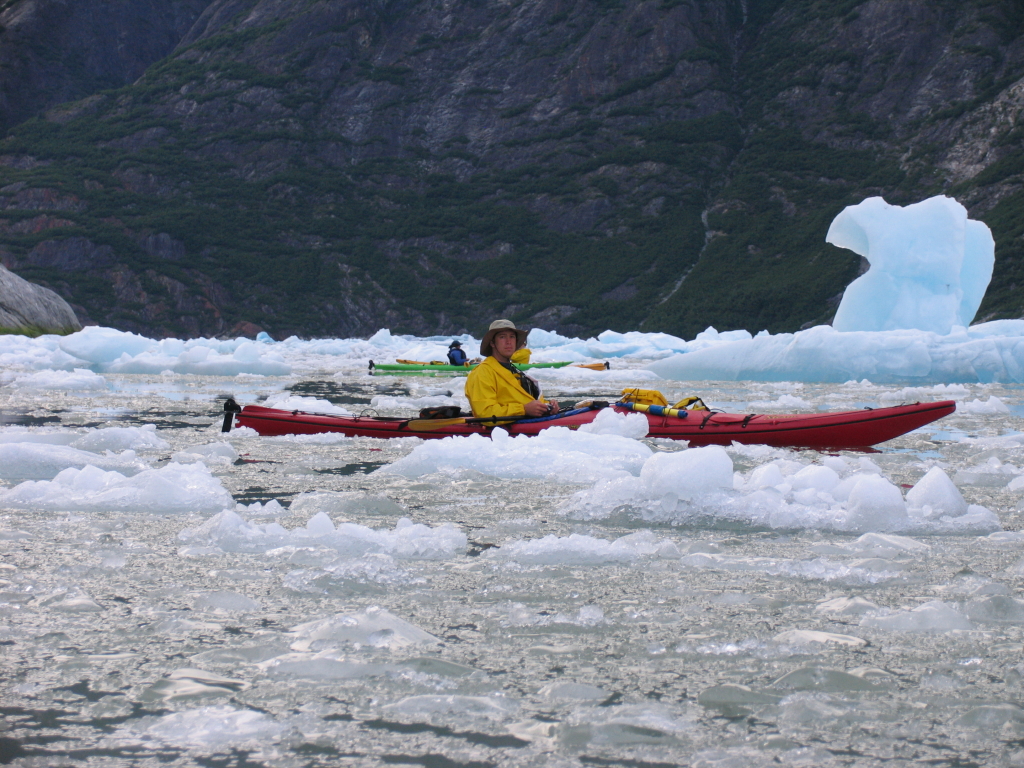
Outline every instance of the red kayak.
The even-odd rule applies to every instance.
[[[649,423],[648,437],[689,441],[694,446],[714,444],[727,445],[733,442],[781,447],[830,448],[866,448],[899,436],[954,412],[955,401],[946,401],[842,412],[787,415],[736,414],[707,411],[685,411],[685,416],[645,415]],[[236,416],[238,426],[250,427],[265,436],[332,432],[353,436],[385,438],[404,437],[441,438],[456,435],[489,434],[496,424],[466,418],[439,420],[357,416],[345,417],[246,405]],[[544,429],[559,426],[575,429],[594,420],[600,408],[585,407],[538,419],[526,419],[497,424],[512,435],[535,435]],[[628,408],[617,404],[612,406],[617,412],[628,413]]]

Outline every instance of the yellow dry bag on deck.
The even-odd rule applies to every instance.
[[[622,390],[621,402],[634,405],[667,407],[668,404],[661,392],[656,390],[647,390],[636,388]],[[700,397],[692,396],[681,399],[671,407],[671,411],[682,411],[686,410],[705,411],[709,409]],[[636,408],[640,411],[648,412],[647,408]],[[658,409],[650,412],[661,413]]]
[[[686,409],[697,411],[698,410],[709,410],[700,397],[695,396],[691,396],[682,399],[672,406],[675,409],[685,410]]]
[[[643,405],[652,405],[667,406],[668,404],[661,392],[656,390],[646,390],[637,388],[623,389],[620,401],[626,403],[633,403]]]

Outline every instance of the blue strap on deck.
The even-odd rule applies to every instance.
[[[529,419],[519,419],[514,422],[520,424],[544,422],[564,418],[592,410],[590,406],[580,408],[562,412],[556,414]]]

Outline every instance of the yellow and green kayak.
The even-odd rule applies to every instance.
[[[378,364],[370,359],[369,364],[369,374],[374,375],[412,375],[435,376],[450,376],[467,375],[476,365],[455,366],[439,361],[424,362],[405,360],[400,360],[392,364]],[[609,363],[573,363],[569,361],[562,362],[530,363],[515,366],[521,370],[527,370],[541,368],[561,368],[569,366],[597,370],[605,370],[610,368]]]

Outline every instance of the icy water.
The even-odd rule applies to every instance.
[[[953,397],[962,404],[958,414],[864,454],[744,448],[684,454],[685,444],[582,434],[453,445],[410,439],[278,438],[219,432],[221,396],[252,402],[269,395],[319,398],[354,412],[409,413],[426,404],[463,403],[459,381],[335,375],[331,369],[277,378],[106,374],[103,387],[0,389],[0,655],[1,762],[18,766],[524,766],[1024,766],[1024,537],[1022,523],[1024,399],[1019,389],[980,385],[904,391],[897,386],[647,382],[672,397],[697,392],[713,405],[742,412],[831,410]],[[621,370],[606,377],[549,374],[544,388],[564,402],[616,393],[624,385]],[[936,466],[952,483],[921,481]]]

